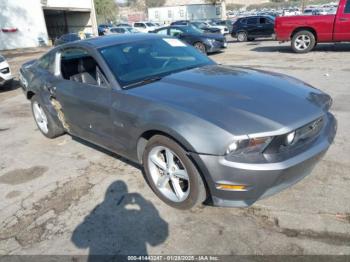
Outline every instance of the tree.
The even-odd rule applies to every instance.
[[[115,20],[118,12],[118,7],[115,1],[113,0],[94,0],[96,13],[98,23],[110,22]]]
[[[145,3],[147,8],[154,7],[160,7],[164,5],[165,4],[165,0],[145,0]]]

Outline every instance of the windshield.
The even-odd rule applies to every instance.
[[[116,78],[122,87],[125,87],[144,80],[156,77],[162,77],[169,74],[185,70],[210,64],[214,64],[215,63],[206,56],[202,54],[192,47],[185,44],[178,39],[170,38],[157,38],[155,39],[149,39],[141,41],[115,45],[99,49],[102,55]]]

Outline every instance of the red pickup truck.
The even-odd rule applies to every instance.
[[[326,15],[304,16],[277,17],[275,21],[275,29],[276,39],[279,41],[291,41],[291,46],[294,51],[298,53],[306,53],[310,51],[315,47],[317,43],[350,41],[350,0],[340,0],[336,15]]]

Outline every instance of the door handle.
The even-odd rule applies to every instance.
[[[338,20],[343,21],[348,21],[348,18],[341,18]]]

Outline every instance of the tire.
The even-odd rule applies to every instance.
[[[205,45],[201,42],[195,42],[193,46],[202,53],[205,54],[207,54],[207,51]]]
[[[54,120],[53,118],[36,94],[31,99],[31,104],[32,112],[33,116],[38,128],[42,134],[48,138],[54,138],[61,135],[65,133],[65,132],[61,124]],[[41,119],[43,121],[40,121],[40,117]],[[39,111],[41,111],[41,115],[40,113]]]
[[[238,32],[237,35],[237,41],[242,42],[246,42],[248,38],[247,33],[245,32]]]
[[[309,52],[315,47],[316,43],[315,35],[312,32],[305,30],[297,32],[293,35],[291,43],[291,46],[294,52],[299,53],[305,53]]]
[[[143,165],[147,181],[154,192],[161,200],[170,206],[179,209],[190,209],[196,206],[198,206],[205,201],[207,196],[206,189],[200,174],[192,161],[188,156],[183,148],[173,140],[165,136],[155,135],[148,142],[143,155]],[[167,155],[171,156],[171,162],[167,160]],[[181,173],[181,178],[177,175]],[[173,160],[174,165],[170,164]]]

